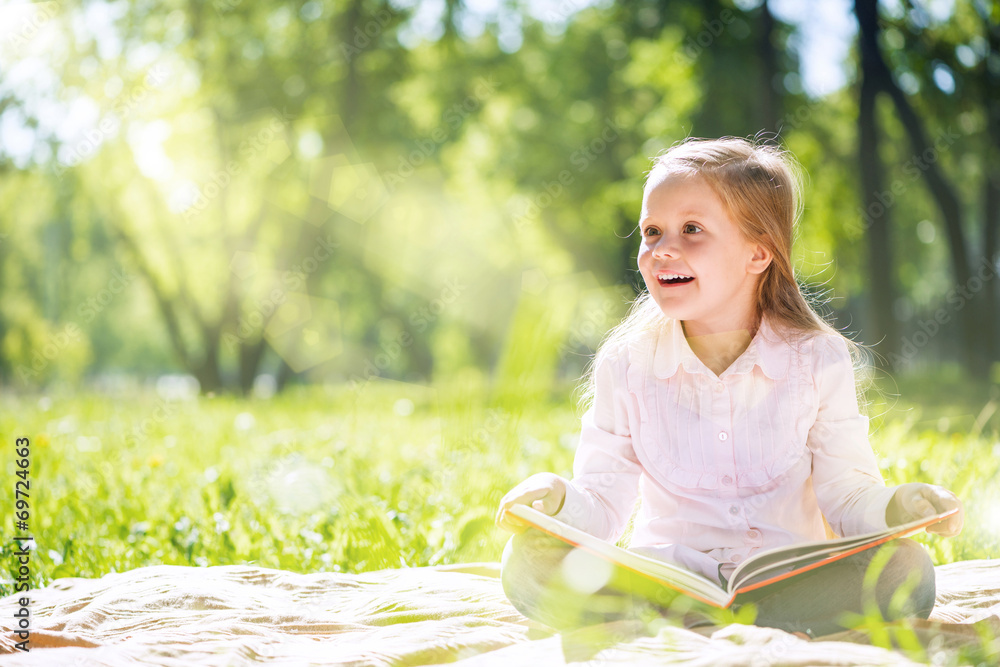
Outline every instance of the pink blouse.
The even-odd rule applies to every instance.
[[[603,351],[596,361],[596,392],[592,407],[585,413],[571,481],[559,519],[605,540],[619,539],[639,497],[643,500],[635,521],[629,548],[681,564],[714,580],[729,575],[739,562],[759,550],[805,541],[825,539],[823,515],[838,535],[858,534],[886,528],[885,511],[895,488],[886,488],[867,437],[868,419],[859,413],[852,363],[844,338],[828,334],[801,335],[784,343],[766,318],[747,350],[718,377],[690,349],[679,321],[667,320],[661,331],[644,334],[615,349]]]

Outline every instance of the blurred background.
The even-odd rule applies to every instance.
[[[1000,223],[1000,4],[986,0],[769,0],[630,2],[473,0],[120,2],[4,2],[0,33],[0,379],[9,390],[86,386],[120,391],[160,378],[162,391],[271,395],[294,383],[433,382],[460,377],[518,394],[562,390],[581,375],[590,353],[642,286],[635,263],[642,182],[653,155],[685,137],[765,134],[791,150],[809,174],[795,262],[803,285],[820,298],[838,326],[879,352],[878,364],[896,377],[928,373],[997,381]]]
[[[28,457],[1,461],[10,476],[32,479],[31,518],[23,526],[5,513],[2,530],[34,535],[31,585],[161,563],[200,565],[243,563],[300,571],[352,571],[498,559],[507,536],[492,525],[498,501],[515,483],[540,470],[570,476],[582,416],[573,392],[597,345],[642,288],[636,261],[642,183],[654,155],[686,137],[759,136],[789,148],[808,174],[794,260],[802,286],[839,328],[874,350],[871,441],[887,483],[923,481],[948,485],[966,502],[967,530],[956,540],[926,540],[937,563],[990,556],[1000,548],[1000,321],[1000,3],[987,0],[678,0],[658,2],[460,0],[0,2],[0,435],[29,440]],[[19,562],[0,544],[9,577],[0,579],[0,594],[11,590]]]

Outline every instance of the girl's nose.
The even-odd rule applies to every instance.
[[[665,234],[659,238],[659,239],[652,249],[654,257],[661,258],[674,258],[678,256],[678,247],[673,238]]]

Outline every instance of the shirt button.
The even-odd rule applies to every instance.
[[[723,476],[722,480],[721,480],[723,484],[727,486],[732,485],[733,481],[731,477],[727,475]]]
[[[730,558],[731,562],[736,563],[738,563],[741,559],[741,555],[739,554],[733,554]]]
[[[750,530],[746,532],[746,534],[747,538],[751,539],[755,539],[759,536],[759,532],[756,530]]]
[[[732,515],[736,515],[739,513],[739,509],[736,505],[732,505],[729,509],[729,513]]]
[[[728,438],[728,434],[724,431],[720,432],[718,437],[720,441],[726,441]]]
[[[725,387],[724,383],[720,382],[715,385],[715,392],[717,393],[721,393],[724,391]]]

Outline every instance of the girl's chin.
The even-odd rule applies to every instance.
[[[665,304],[661,301],[658,301],[661,313],[666,317],[673,319],[682,320],[689,319],[689,314],[686,310],[678,308],[670,304]]]

